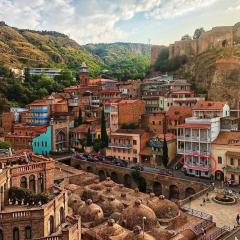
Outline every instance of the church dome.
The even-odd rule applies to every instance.
[[[151,196],[149,200],[147,202],[147,206],[151,208],[155,213],[158,218],[169,218],[167,219],[173,218],[179,215],[179,209],[177,205],[173,202],[167,199],[162,195],[158,197],[155,197]]]
[[[147,206],[142,204],[141,201],[142,200],[136,200],[134,204],[124,209],[119,220],[120,225],[127,228],[131,230],[133,230],[135,226],[141,226],[143,222],[143,218],[145,217],[146,218],[145,223],[145,229],[148,230],[152,229],[153,228],[158,227],[160,226],[158,222],[157,218],[153,210]]]

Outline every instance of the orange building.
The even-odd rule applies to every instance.
[[[140,162],[141,156],[140,158],[140,153],[141,151],[145,146],[150,137],[150,133],[142,129],[120,129],[115,132],[110,134],[110,136],[109,147],[107,148],[106,155],[109,156],[114,156],[114,157],[129,161],[135,162]]]
[[[164,121],[166,112],[161,111],[161,112],[150,113],[142,115],[141,122],[141,127],[144,128],[145,128],[155,133],[156,133],[160,134],[164,132]]]
[[[145,105],[143,101],[139,99],[135,99],[137,100],[121,100],[118,104],[118,122],[119,126],[123,125],[124,124],[129,124],[133,123],[134,124],[138,124],[141,119],[141,115],[145,113]]]
[[[3,128],[5,133],[10,132],[13,130],[14,118],[14,114],[13,112],[10,112],[6,113],[2,113],[2,128]]]
[[[192,110],[190,107],[184,106],[174,106],[170,107],[166,114],[167,120],[167,132],[168,132],[172,133],[176,135],[177,133],[177,126],[185,123],[185,119],[192,116]]]

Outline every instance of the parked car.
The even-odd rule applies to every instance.
[[[144,167],[143,167],[139,165],[134,165],[136,166],[133,166],[130,168],[138,171],[144,171]]]

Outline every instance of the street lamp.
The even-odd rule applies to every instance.
[[[143,236],[143,240],[144,240],[144,230],[146,217],[144,215],[142,218],[142,222]]]

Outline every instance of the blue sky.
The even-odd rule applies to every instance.
[[[65,33],[81,44],[103,42],[114,42],[119,41],[148,43],[149,39],[152,44],[168,44],[180,39],[186,33],[193,34],[194,30],[199,27],[203,27],[208,30],[215,26],[232,25],[240,20],[240,0],[0,0],[0,20],[4,21],[8,24],[15,27],[42,30],[53,30]]]

